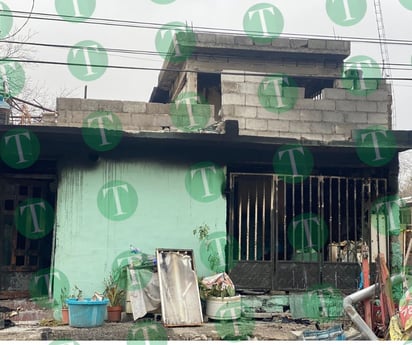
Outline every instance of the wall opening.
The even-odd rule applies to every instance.
[[[54,190],[55,176],[51,175],[2,175],[0,178],[0,249],[0,298],[22,298],[29,297],[29,282],[32,275],[40,269],[51,267],[51,259],[53,235],[53,231],[51,231],[44,236],[37,238],[31,236],[26,233],[22,229],[18,230],[16,224],[16,212],[19,213],[19,205],[30,199],[40,199],[45,201],[54,207],[56,194]],[[40,217],[36,220],[39,225],[39,230],[45,221]]]
[[[301,87],[305,88],[304,98],[309,99],[321,100],[321,93],[323,89],[328,88],[333,88],[334,84],[334,79],[324,78],[317,78],[315,77],[311,78],[293,77],[293,78],[297,85],[297,87]]]
[[[220,110],[222,106],[221,75],[216,73],[198,73],[197,78],[197,93],[205,98],[208,104],[214,105],[214,118],[217,122],[220,120],[219,115]]]

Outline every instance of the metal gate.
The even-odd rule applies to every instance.
[[[285,290],[305,290],[319,284],[327,284],[342,289],[355,290],[359,283],[359,268],[358,259],[362,243],[368,244],[370,250],[369,257],[375,257],[378,252],[384,252],[387,258],[388,242],[386,226],[379,227],[380,221],[374,221],[373,206],[376,201],[387,194],[387,180],[378,178],[359,178],[335,176],[284,176],[269,174],[232,173],[230,177],[229,228],[230,249],[228,255],[230,274],[238,288]]]

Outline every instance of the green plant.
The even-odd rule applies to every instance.
[[[209,234],[210,228],[207,224],[203,224],[194,229],[193,230],[193,235],[198,238],[199,241],[205,243],[205,247],[208,254],[208,260],[210,267],[213,272],[217,272],[220,265],[221,260],[217,251],[210,245],[213,243],[209,238]],[[200,295],[201,299],[206,300],[208,296],[221,297],[230,297],[235,296],[235,290],[233,286],[229,286],[222,281],[216,283],[209,287],[202,283],[201,278],[198,283]]]
[[[220,258],[217,251],[213,249],[211,245],[213,242],[209,240],[209,234],[210,228],[207,224],[203,224],[194,229],[193,230],[193,235],[198,238],[199,241],[205,243],[205,247],[208,254],[208,260],[210,267],[210,268],[214,273],[218,270],[220,263]]]
[[[81,289],[76,285],[75,285],[73,289],[73,291],[71,295],[70,294],[70,298],[74,298],[78,300],[83,300],[83,293]]]
[[[200,279],[199,282],[199,288],[200,296],[202,300],[206,300],[208,296],[219,297],[231,297],[235,296],[235,291],[234,287],[230,286],[225,286],[224,287],[222,283],[217,283],[212,285],[209,289]]]
[[[61,288],[60,298],[61,304],[61,308],[65,309],[68,308],[66,300],[69,298],[69,293],[67,287],[63,287],[65,288]]]
[[[120,286],[121,273],[120,269],[117,270],[113,270],[108,277],[104,281],[105,289],[104,294],[109,300],[110,306],[121,306],[124,300],[126,291]]]

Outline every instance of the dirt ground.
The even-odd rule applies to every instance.
[[[164,327],[162,323],[151,320],[140,320],[136,322],[104,323],[101,327],[87,328],[75,328],[68,326],[57,325],[51,321],[38,323],[16,322],[16,326],[0,330],[0,340],[126,340],[250,340],[299,340],[303,331],[308,330],[316,330],[316,323],[305,320],[292,320],[284,317],[267,320],[241,319],[234,322],[205,322],[200,326],[178,327]],[[344,326],[345,333],[354,335],[358,332],[349,326]],[[332,325],[320,324],[320,329],[327,329]]]

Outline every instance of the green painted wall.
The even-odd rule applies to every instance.
[[[175,163],[142,161],[110,161],[100,160],[96,163],[80,165],[72,162],[64,162],[60,167],[56,213],[56,242],[54,267],[57,272],[62,272],[67,276],[71,289],[76,285],[82,289],[85,297],[91,296],[95,291],[103,292],[103,280],[110,272],[114,259],[123,252],[129,251],[130,243],[139,248],[144,252],[154,254],[155,248],[171,248],[194,249],[197,272],[200,277],[210,273],[200,257],[199,242],[192,232],[195,227],[207,223],[213,232],[226,231],[226,199],[221,193],[225,178],[223,169],[206,162]],[[125,182],[103,194],[101,187],[114,180]],[[104,216],[98,205],[101,200],[105,212],[110,212],[123,220],[112,220]],[[137,207],[133,213],[127,207],[134,202],[130,192],[132,188],[137,192]],[[54,293],[55,299],[59,300],[60,288],[57,283]],[[118,197],[116,205],[115,188]],[[129,210],[131,215],[127,218]],[[205,191],[205,180],[207,184]]]

